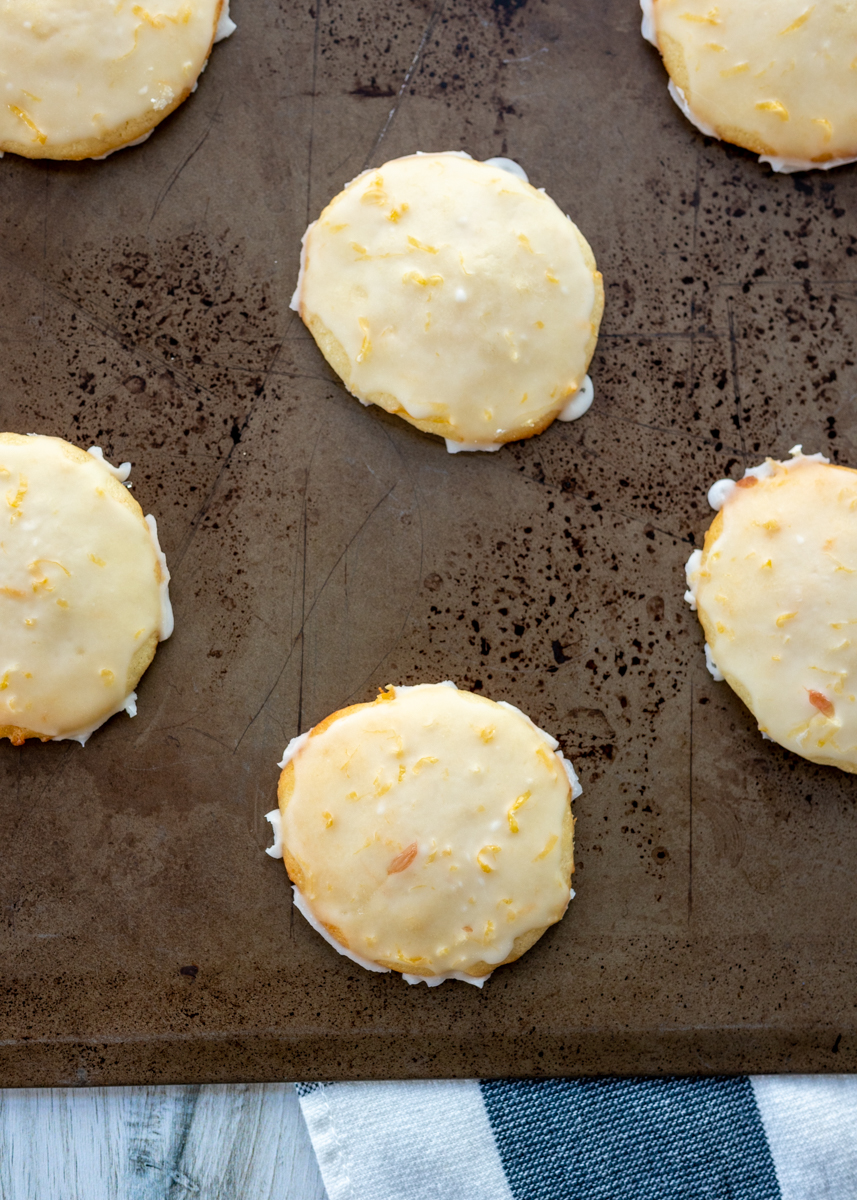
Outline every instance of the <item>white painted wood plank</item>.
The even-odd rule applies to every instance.
[[[0,1090],[0,1197],[4,1200],[245,1200],[327,1200],[294,1088],[288,1084],[25,1090]]]

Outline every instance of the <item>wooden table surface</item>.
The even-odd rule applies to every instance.
[[[73,1089],[0,1089],[0,1197],[4,1200],[182,1200],[327,1200],[293,1084],[241,1084]]]

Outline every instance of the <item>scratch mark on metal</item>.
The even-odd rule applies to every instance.
[[[151,224],[179,177],[187,166],[201,149],[210,135],[213,125],[219,114],[225,92],[221,92],[215,109],[203,134],[192,149],[186,156],[177,168],[173,171],[159,194],[149,219],[149,226]]]
[[[399,630],[391,646],[356,688],[352,691],[345,702],[349,703],[357,696],[361,694],[366,684],[383,665],[400,644],[416,599],[419,593],[424,567],[424,527],[419,485],[416,481],[413,486],[413,494],[416,507],[419,530],[419,562],[416,577],[416,584],[413,590]],[[386,427],[382,426],[383,432],[406,472],[408,465],[399,446]]]
[[[538,50],[534,51],[528,55],[521,57],[515,57],[507,59],[503,59],[502,62],[505,65],[516,65],[530,61],[538,55],[549,52],[549,47],[543,47]]]
[[[319,590],[314,597],[308,610],[305,609],[305,599],[302,605],[302,614],[301,625],[293,640],[286,657],[272,684],[258,708],[248,723],[235,746],[233,753],[237,752],[244,738],[267,705],[291,660],[299,641],[303,649],[303,638],[304,630],[331,579],[350,548],[358,539],[377,511],[398,486],[398,479],[386,491],[367,514],[357,529],[351,536],[328,572]],[[299,698],[298,732],[300,732],[302,716],[302,694]],[[304,545],[304,569],[306,564],[306,545]],[[306,539],[306,520],[304,516],[304,539]],[[305,576],[302,584],[305,598]]]
[[[366,170],[372,162],[380,146],[388,132],[396,116],[407,89],[421,59],[425,47],[432,34],[445,6],[445,0],[437,0],[423,33],[415,54],[409,67],[406,72],[398,93],[384,123],[379,132],[373,145],[364,162],[362,170]]]
[[[81,317],[125,352],[134,354],[154,368],[166,369],[174,379],[192,390],[194,394],[203,394],[213,402],[217,399],[215,393],[195,380],[160,356],[156,356],[144,346],[112,325],[106,317],[85,307],[78,301],[46,278],[19,264],[8,252],[0,251],[0,263],[37,283],[50,294],[69,306]]]
[[[321,9],[322,0],[316,0],[315,25],[313,51],[309,139],[308,144],[307,175],[306,224],[310,224],[312,171],[314,142],[314,122],[320,31]]]

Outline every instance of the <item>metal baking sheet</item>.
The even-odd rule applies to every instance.
[[[132,464],[136,498],[157,516],[172,573],[177,628],[140,685],[138,718],[116,717],[87,744],[0,745],[1,1085],[624,1072],[844,1071],[857,1069],[854,988],[857,904],[855,779],[764,744],[740,701],[706,674],[697,620],[683,604],[683,563],[708,524],[707,483],[800,443],[857,467],[857,171],[777,177],[747,153],[702,138],[672,105],[658,56],[641,38],[634,0],[315,0],[303,4],[234,2],[238,34],[216,49],[198,91],[146,144],[96,164],[0,163],[0,410],[3,428],[58,434]],[[362,971],[330,950],[292,909],[283,867],[264,855],[281,751],[289,739],[341,705],[370,698],[379,684],[448,679],[516,704],[556,735],[579,769],[577,896],[563,922],[480,991],[455,982],[433,991]],[[304,225],[361,168],[416,149],[513,156],[583,228],[605,277],[607,308],[592,372],[597,400],[586,418],[489,455],[448,456],[441,442],[346,396],[289,306]]]

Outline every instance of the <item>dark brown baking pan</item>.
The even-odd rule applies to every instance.
[[[197,93],[144,145],[95,164],[0,162],[0,425],[59,435],[134,464],[135,496],[157,517],[173,577],[176,629],[140,685],[138,717],[116,716],[87,743],[0,745],[2,1085],[478,1075],[856,1070],[857,782],[764,743],[740,701],[706,674],[699,625],[682,600],[684,561],[710,521],[704,492],[711,481],[799,443],[857,467],[857,175],[854,168],[787,177],[691,129],[669,98],[658,55],[642,41],[633,0],[435,0],[235,4],[238,34],[216,49]],[[383,684],[448,679],[518,705],[558,738],[579,769],[577,896],[563,922],[480,991],[454,981],[434,990],[363,972],[324,943],[293,910],[283,867],[264,855],[281,751],[292,735]],[[305,223],[363,166],[417,150],[457,149],[516,158],[582,228],[605,276],[607,307],[592,372],[597,398],[588,416],[492,454],[449,456],[441,442],[347,396],[289,307]]]

